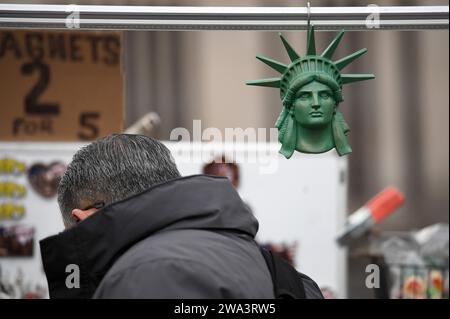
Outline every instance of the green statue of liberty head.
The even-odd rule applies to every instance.
[[[332,61],[331,59],[345,31],[340,32],[320,56],[316,54],[314,31],[314,26],[311,25],[308,31],[306,56],[300,57],[285,38],[280,34],[281,39],[291,61],[289,65],[261,56],[256,56],[260,60],[282,74],[280,77],[249,81],[245,84],[252,85],[279,88],[283,109],[275,124],[279,132],[279,140],[282,145],[280,151],[286,158],[290,158],[295,150],[306,153],[322,153],[335,148],[341,156],[352,152],[347,137],[350,130],[341,113],[338,109],[338,104],[343,101],[342,92],[342,85],[375,78],[373,74],[341,74],[341,70],[357,58],[367,52],[367,49],[362,49],[336,61]]]

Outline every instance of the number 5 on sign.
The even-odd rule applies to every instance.
[[[0,31],[0,139],[10,141],[19,140],[36,141],[62,141],[91,140],[115,132],[122,132],[123,112],[123,80],[121,72],[121,34],[116,32],[43,32],[16,30]]]

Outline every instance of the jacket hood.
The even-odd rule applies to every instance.
[[[90,298],[106,273],[115,261],[134,244],[159,231],[182,229],[194,229],[230,231],[245,234],[254,238],[258,229],[258,223],[227,178],[199,175],[195,175],[172,180],[154,186],[143,192],[107,206],[75,226],[60,233],[40,241],[42,259],[49,286],[50,298]],[[80,287],[69,289],[65,281],[74,273],[73,269],[79,269]]]

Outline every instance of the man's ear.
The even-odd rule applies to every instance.
[[[79,221],[81,221],[85,219],[94,213],[95,213],[96,209],[92,209],[84,211],[80,209],[73,209],[72,211],[72,215]]]

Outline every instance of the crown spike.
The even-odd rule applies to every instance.
[[[307,49],[307,55],[316,55],[315,39],[314,32],[314,25],[311,25],[310,29],[308,30]]]
[[[292,62],[300,58],[300,57],[297,53],[283,36],[280,32],[279,35],[288,54],[290,58],[291,62]]]
[[[266,57],[257,55],[256,58],[263,62],[272,68],[276,70],[281,73],[283,73],[287,68],[287,66],[286,65],[279,62]]]
[[[334,63],[339,70],[341,70],[346,66],[359,57],[367,52],[367,49],[365,48],[360,50],[359,50],[339,60],[334,62]]]
[[[331,60],[332,57],[344,34],[344,30],[343,30],[339,32],[339,33],[324,51],[321,55],[323,57]]]
[[[372,74],[342,74],[341,77],[342,83],[345,84],[361,81],[373,79],[376,77]]]
[[[252,80],[246,81],[246,85],[260,86],[269,87],[279,88],[281,79],[279,78],[268,78],[264,79]]]

